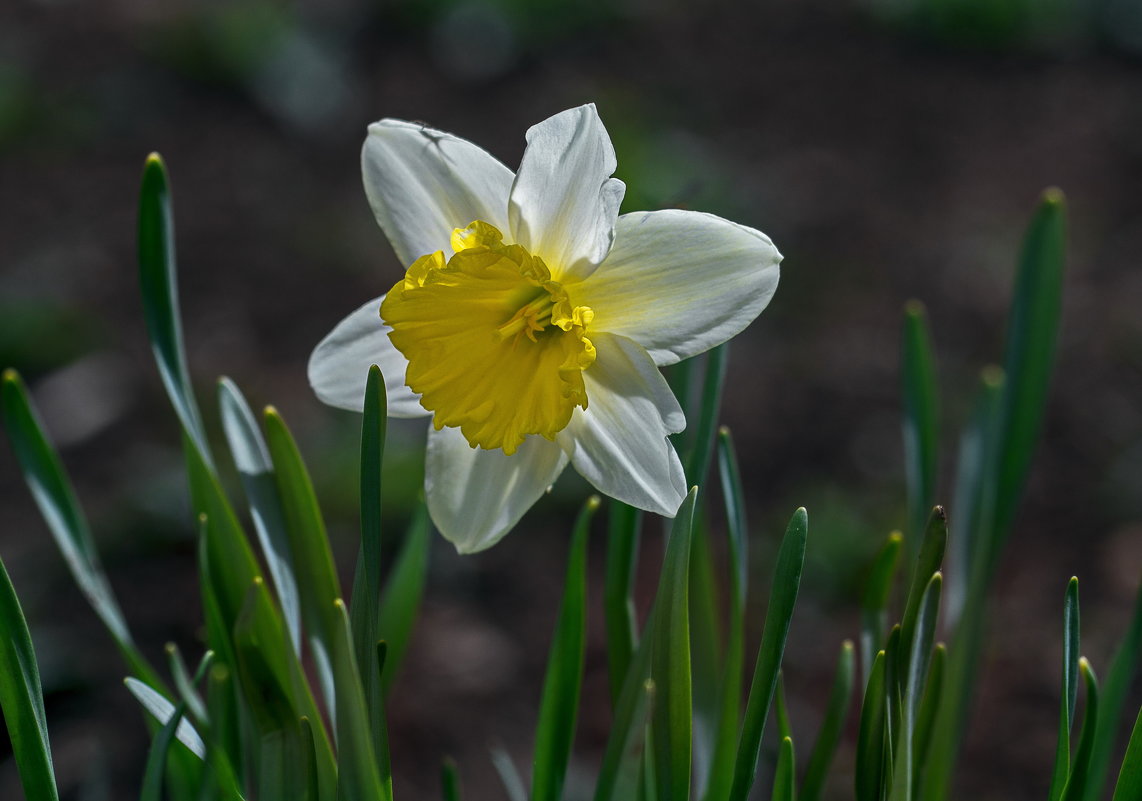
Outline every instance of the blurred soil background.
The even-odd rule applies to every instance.
[[[422,120],[475,141],[514,168],[527,126],[571,105],[596,101],[616,147],[628,211],[676,206],[712,211],[768,232],[786,256],[780,289],[768,310],[733,344],[722,418],[734,430],[751,503],[754,580],[751,649],[756,647],[774,544],[796,505],[810,510],[809,564],[785,662],[795,734],[815,736],[838,646],[858,634],[857,600],[863,567],[889,531],[905,524],[898,366],[901,305],[914,296],[928,304],[938,353],[945,455],[940,497],[950,499],[952,456],[982,366],[1001,360],[1004,322],[1021,235],[1042,188],[1056,184],[1068,194],[1071,240],[1060,355],[1042,443],[996,587],[984,684],[958,779],[958,797],[1030,800],[1045,795],[1057,723],[1062,594],[1069,575],[1082,579],[1084,652],[1104,671],[1142,574],[1142,7],[1130,0],[934,0],[718,2],[460,0],[360,2],[5,0],[0,12],[0,363],[25,375],[91,518],[106,566],[137,638],[160,664],[166,641],[199,654],[202,619],[178,432],[149,354],[136,287],[135,206],[143,157],[161,150],[173,177],[182,305],[190,365],[214,432],[213,380],[231,375],[256,407],[273,402],[293,427],[321,496],[343,570],[356,552],[356,417],[318,404],[305,382],[309,351],[343,315],[393,284],[400,269],[362,194],[358,153],[367,123],[385,116]],[[469,799],[504,799],[488,751],[502,746],[525,772],[571,517],[587,490],[570,472],[497,548],[463,559],[437,539],[426,601],[390,711],[397,798],[437,798],[440,759],[455,758]],[[148,738],[113,647],[71,582],[6,448],[0,448],[0,549],[26,606],[41,662],[50,732],[65,798],[95,801],[136,796]],[[594,602],[584,701],[568,798],[582,797],[609,728],[600,598],[603,520],[592,548]],[[394,547],[420,483],[424,426],[391,422],[386,507]],[[645,531],[641,588],[649,599],[660,552],[659,525]],[[0,744],[0,798],[21,797],[10,752]],[[851,736],[839,757],[832,797],[850,797]]]

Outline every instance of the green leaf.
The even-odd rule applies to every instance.
[[[927,682],[916,721],[915,752],[919,765],[925,765],[931,744],[935,721],[944,687],[944,675],[947,658],[946,646],[942,643],[937,643],[933,652]]]
[[[381,581],[381,494],[382,466],[387,416],[387,398],[380,368],[373,364],[368,371],[363,411],[360,462],[361,539],[350,605],[350,621],[357,663],[360,670],[377,761],[383,772],[389,772],[388,735],[385,724],[383,674],[377,646],[383,636],[380,627]]]
[[[162,381],[184,430],[194,443],[208,465],[213,465],[207,441],[189,377],[182,338],[177,289],[173,218],[168,177],[164,163],[158,153],[152,153],[145,162],[139,201],[138,236],[139,278],[146,326]]]
[[[528,801],[527,794],[523,781],[509,753],[501,747],[492,748],[491,756],[493,764],[503,784],[508,801]]]
[[[795,801],[796,797],[795,770],[795,760],[793,740],[790,736],[784,736],[778,754],[778,758],[771,798],[775,801]]]
[[[156,690],[137,678],[129,677],[123,681],[126,687],[147,712],[151,714],[161,726],[166,726],[175,715],[176,707],[172,702]],[[182,713],[178,712],[179,721],[175,730],[176,738],[200,759],[205,759],[206,747],[201,737],[191,724],[182,717]]]
[[[932,576],[923,593],[915,621],[915,627],[907,644],[908,654],[905,662],[903,697],[901,706],[902,722],[897,742],[894,779],[890,799],[908,801],[914,797],[917,768],[917,761],[914,753],[916,724],[933,648],[942,582],[942,575],[937,572]],[[902,651],[905,644],[903,632],[901,638]]]
[[[164,647],[168,657],[168,662],[175,689],[180,700],[191,714],[191,719],[200,722],[205,722],[207,718],[206,708],[194,685],[205,673],[213,659],[213,652],[207,650],[197,670],[195,678],[191,677],[186,665],[178,648],[174,643],[169,643]]]
[[[842,645],[822,724],[809,759],[799,795],[801,801],[817,801],[822,797],[831,763],[844,728],[852,698],[855,672],[855,658],[853,642],[846,640]]]
[[[938,390],[934,356],[925,308],[919,301],[913,300],[905,304],[901,362],[903,406],[903,434],[908,495],[910,553],[915,553],[930,510],[934,504],[937,479],[939,432],[938,407]]]
[[[689,616],[689,568],[697,488],[692,488],[673,521],[664,559],[663,574],[655,604],[655,629],[651,645],[650,676],[657,690],[651,725],[655,774],[657,785],[656,801],[687,801],[690,796],[692,740],[692,697]]]
[[[343,602],[338,599],[333,602],[333,618],[339,624],[331,634],[330,651],[333,679],[337,687],[336,696],[335,725],[337,733],[338,757],[337,801],[392,801],[392,778],[387,768],[387,761],[377,764],[359,671],[355,659],[347,611]]]
[[[932,509],[925,531],[925,535],[916,562],[901,624],[901,657],[910,657],[912,640],[924,595],[929,590],[932,577],[940,570],[947,544],[947,518],[943,507],[937,506]],[[902,663],[899,668],[902,677],[907,674],[907,666]]]
[[[577,721],[585,653],[587,604],[587,548],[590,523],[601,502],[597,496],[591,496],[581,512],[574,528],[561,607],[550,651],[536,730],[531,801],[560,801]]]
[[[745,501],[730,432],[725,426],[719,431],[717,452],[723,497],[726,509],[728,541],[727,557],[730,586],[728,594],[729,608],[725,656],[720,681],[720,695],[716,737],[708,778],[702,798],[725,799],[729,792],[737,750],[741,711],[741,697],[744,668],[744,614],[748,585],[748,533],[745,512]]]
[[[1071,770],[1070,761],[1070,739],[1077,699],[1080,656],[1080,624],[1078,582],[1077,577],[1072,577],[1068,583],[1064,601],[1064,627],[1061,701],[1056,753],[1049,796],[1051,801],[1061,798]]]
[[[1137,671],[1142,647],[1142,585],[1136,595],[1133,613],[1127,632],[1114,656],[1101,692],[1101,710],[1092,753],[1086,801],[1096,801],[1102,797],[1109,764],[1126,698],[1133,678]]]
[[[875,656],[866,686],[860,718],[856,753],[855,776],[855,801],[882,801],[885,778],[886,668],[887,659],[886,651],[882,650]]]
[[[692,763],[693,783],[699,787],[706,786],[712,769],[718,738],[719,722],[722,715],[722,683],[724,669],[722,664],[720,591],[722,582],[715,576],[709,528],[700,514],[695,521],[691,544],[689,571],[689,617],[691,665],[693,750]]]
[[[609,518],[604,586],[604,613],[607,644],[608,674],[610,685],[612,705],[616,705],[638,640],[636,611],[633,598],[633,586],[639,548],[639,533],[642,517],[641,511],[612,499],[609,503]]]
[[[284,515],[291,556],[291,563],[295,566],[303,624],[310,637],[310,645],[314,650],[317,670],[327,704],[334,709],[342,707],[336,699],[336,685],[329,671],[329,663],[332,658],[332,642],[341,635],[335,604],[342,597],[325,528],[310,479],[295,442],[284,421],[274,408],[268,406],[264,413],[266,435]]]
[[[696,424],[693,430],[693,439],[686,467],[686,474],[691,485],[703,485],[708,472],[714,446],[714,437],[728,358],[728,341],[710,350],[706,357],[701,400]]]
[[[778,736],[782,739],[792,737],[792,728],[788,713],[783,671],[779,671],[775,693],[775,700],[776,714],[778,726]]]
[[[761,739],[776,685],[777,677],[799,588],[804,561],[808,522],[805,508],[800,508],[793,515],[778,553],[767,613],[747,705],[730,794],[730,801],[744,801],[752,788],[760,755]]]
[[[416,617],[421,607],[427,575],[431,542],[431,530],[426,507],[422,499],[415,507],[402,548],[390,573],[381,598],[378,616],[378,630],[387,643],[385,668],[381,676],[382,688],[387,695],[403,661]]]
[[[301,655],[300,615],[298,592],[290,555],[282,508],[268,450],[253,413],[237,386],[227,378],[222,378],[217,386],[222,425],[249,504],[255,531],[281,606],[282,614],[295,654]]]
[[[1084,656],[1079,662],[1079,671],[1084,681],[1086,692],[1086,708],[1078,745],[1068,779],[1061,795],[1062,801],[1081,801],[1087,788],[1091,756],[1096,732],[1100,706],[1097,679],[1089,663]]]
[[[154,737],[145,767],[143,784],[139,801],[161,801],[162,797],[163,777],[171,747],[175,739],[177,727],[181,724],[186,707],[185,702],[181,702],[174,708],[170,717]]]
[[[157,674],[135,646],[120,608],[101,565],[88,523],[80,507],[58,454],[45,436],[44,429],[19,375],[14,370],[5,370],[0,381],[0,408],[11,445],[32,495],[77,585],[112,637],[132,672],[144,677],[152,684],[160,684]]]
[[[25,797],[30,801],[54,801],[58,799],[37,661],[25,617],[3,561],[0,559],[0,706],[9,734]]]
[[[1060,316],[1065,262],[1065,201],[1060,189],[1047,189],[1026,233],[1009,316],[1004,365],[1005,380],[1002,405],[1000,454],[994,525],[996,541],[991,550],[992,570],[1001,545],[1013,521],[1042,424],[1055,354]]]
[[[883,644],[887,628],[887,612],[902,550],[903,536],[898,532],[892,532],[871,565],[862,594],[862,612],[861,645],[862,663],[866,684],[871,674],[872,662]]]
[[[1112,801],[1142,801],[1142,709],[1140,709],[1134,726],[1120,770],[1113,796]]]
[[[635,797],[642,782],[655,777],[663,786],[663,793],[688,797],[690,760],[689,634],[687,630],[688,599],[686,590],[691,531],[697,488],[689,493],[674,519],[655,598],[641,642],[632,657],[617,703],[596,786],[594,801],[625,801]],[[644,776],[639,777],[638,770],[641,765]],[[648,771],[662,776],[647,776]]]
[[[447,759],[443,762],[441,775],[442,795],[444,801],[460,801],[461,797],[458,772],[456,764],[451,759]]]

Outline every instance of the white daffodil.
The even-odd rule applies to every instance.
[[[601,492],[642,509],[673,517],[687,490],[681,463],[667,437],[685,427],[684,415],[658,368],[698,354],[736,335],[764,309],[777,287],[781,256],[765,234],[708,214],[676,210],[617,215],[626,185],[611,176],[616,167],[614,149],[593,104],[561,112],[531,128],[518,174],[469,141],[413,123],[388,119],[370,125],[362,156],[365,190],[377,219],[407,271],[386,294],[368,301],[337,325],[312,353],[307,374],[319,399],[336,407],[361,410],[368,366],[378,363],[385,377],[391,417],[430,416],[425,483],[429,513],[442,534],[462,552],[479,551],[497,542],[570,464]]]

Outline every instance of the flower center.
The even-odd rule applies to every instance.
[[[453,256],[446,261],[441,251],[420,257],[386,296],[379,314],[391,328],[390,339],[410,363],[405,376],[408,387],[421,395],[421,404],[433,414],[434,427],[457,426],[473,447],[500,448],[511,455],[529,434],[552,438],[569,423],[574,407],[588,408],[582,372],[595,361],[595,349],[584,333],[594,314],[588,306],[573,306],[563,285],[552,279],[545,262],[518,245],[503,245],[501,232],[486,222],[476,221],[452,233]]]

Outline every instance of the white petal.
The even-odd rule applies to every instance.
[[[371,124],[362,151],[362,169],[365,190],[374,214],[405,268],[422,255],[442,249],[451,256],[450,235],[455,228],[462,228],[477,219],[490,223],[508,235],[507,202],[514,175],[511,170],[481,148],[463,139],[416,124],[398,120],[387,119]]]
[[[709,214],[676,210],[624,214],[618,221],[614,246],[605,261],[589,278],[569,290],[573,304],[590,306],[595,312],[590,328],[628,336],[644,346],[658,365],[669,365],[714,347],[740,332],[765,308],[777,288],[781,255],[765,234]]]
[[[589,403],[586,410],[577,410],[567,428],[556,439],[570,455],[574,468],[601,492],[636,507],[672,517],[686,495],[686,481],[681,463],[666,435],[682,430],[685,424],[683,413],[665,381],[645,350],[631,340],[619,336],[603,333],[590,336],[597,352],[596,362],[583,373]]]
[[[511,193],[509,212],[512,236],[516,242],[543,258],[556,280],[583,279],[607,256],[614,238],[614,225],[626,186],[619,180],[610,178],[616,167],[614,148],[593,104],[562,112],[530,128],[526,135],[527,145]]]
[[[379,365],[385,380],[389,416],[394,417],[419,417],[431,414],[420,406],[419,397],[405,385],[406,359],[392,344],[388,336],[390,329],[380,318],[379,311],[384,296],[369,301],[342,320],[315,348],[308,363],[308,379],[319,399],[329,405],[354,411],[362,411],[368,370],[373,363]]]
[[[425,484],[428,509],[432,520],[444,537],[454,544],[459,552],[468,553],[484,550],[499,541],[554,482],[567,464],[567,457],[556,443],[537,436],[528,437],[513,455],[507,457],[502,450],[473,449],[457,428],[445,428],[438,431],[429,426]]]

